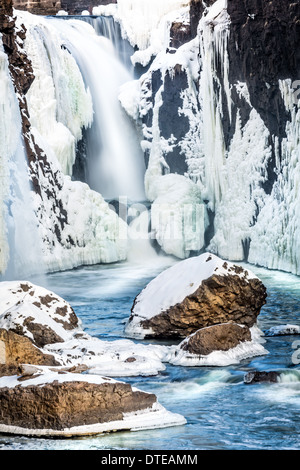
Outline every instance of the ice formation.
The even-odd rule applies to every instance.
[[[10,76],[7,57],[3,50],[1,42],[0,51],[0,76],[1,86],[0,99],[1,107],[0,130],[0,148],[1,188],[0,193],[1,203],[0,226],[0,273],[7,273],[14,276],[16,272],[22,273],[27,266],[32,266],[34,269],[41,265],[41,246],[37,229],[37,223],[33,208],[32,193],[30,189],[27,167],[27,159],[22,134],[21,118],[18,101]]]
[[[32,163],[29,171],[27,158],[22,140],[20,112],[17,99],[25,99],[16,95],[8,68],[7,56],[1,51],[1,94],[2,118],[0,123],[2,180],[1,191],[2,204],[1,223],[1,272],[3,279],[13,279],[28,276],[35,273],[69,269],[84,264],[107,263],[123,260],[127,257],[127,226],[110,207],[101,194],[91,190],[88,184],[72,181],[69,174],[74,158],[75,144],[81,137],[83,126],[89,126],[92,118],[91,96],[85,87],[81,73],[74,59],[61,45],[58,34],[40,17],[20,12],[19,19],[26,24],[28,31],[28,55],[32,60],[36,76],[34,91],[27,93],[32,123],[29,145],[32,152],[37,152],[32,139],[32,135],[40,149],[40,170],[37,163]],[[29,173],[33,169],[38,172],[38,191],[31,190]]]
[[[51,148],[55,154],[64,174],[72,175],[72,168],[75,161],[76,144],[82,137],[82,129],[90,126],[93,119],[93,106],[90,92],[85,87],[81,73],[75,60],[66,48],[62,46],[62,42],[51,23],[40,17],[23,12],[19,12],[17,18],[19,23],[25,22],[27,29],[25,47],[26,52],[32,63],[35,79],[27,95],[27,99],[31,120],[32,127],[38,132]]]
[[[189,0],[164,0],[163,2],[159,0],[118,0],[117,5],[113,5],[94,7],[93,14],[100,15],[104,14],[113,15],[120,23],[122,27],[124,37],[128,38],[132,45],[137,46],[139,50],[144,50],[151,45],[157,38],[155,37],[161,20],[169,13],[189,5]]]
[[[190,182],[194,184],[193,196],[189,200],[200,207],[205,204],[199,217],[192,250],[207,249],[227,259],[240,261],[246,259],[251,263],[299,274],[299,203],[298,199],[299,147],[299,100],[291,80],[280,80],[279,85],[286,108],[291,117],[286,124],[286,136],[281,141],[271,133],[258,111],[252,106],[247,84],[239,81],[231,83],[229,77],[228,40],[231,20],[227,10],[227,0],[219,0],[206,9],[200,21],[196,38],[174,50],[168,51],[170,29],[166,25],[175,20],[186,22],[185,12],[173,11],[167,15],[169,23],[164,23],[165,38],[158,53],[145,43],[131,59],[144,65],[155,56],[149,69],[139,80],[139,91],[137,84],[128,91],[137,103],[138,91],[140,95],[139,105],[130,109],[130,114],[142,122],[143,134],[142,146],[149,160],[145,181],[146,195],[152,203],[154,225],[157,229],[157,240],[165,251],[181,258],[189,256],[190,252],[183,236],[181,243],[170,243],[167,219],[173,208],[180,220],[180,197],[175,202],[172,193],[168,194],[171,171],[168,164],[174,150],[180,148],[187,170],[173,177],[177,194],[186,194],[184,189]],[[180,91],[181,104],[176,112],[188,119],[188,129],[185,136],[176,137],[176,130],[167,140],[162,134],[162,120],[161,115],[167,90],[166,82],[171,76],[175,81],[178,70],[185,75],[187,84]],[[224,131],[224,122],[233,123],[233,96],[237,96],[249,111],[246,121],[241,109],[237,108],[235,126],[229,140]],[[270,192],[265,190],[272,158],[275,152],[274,183]],[[155,221],[158,217],[156,197],[165,204],[161,212],[162,225],[157,226]],[[191,232],[190,220],[183,220],[184,232]],[[209,229],[209,237],[203,243],[203,234]],[[123,96],[122,101],[128,110],[128,100]]]

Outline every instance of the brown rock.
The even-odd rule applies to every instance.
[[[189,337],[181,344],[180,348],[192,354],[199,355],[207,355],[215,351],[227,351],[235,347],[242,342],[251,341],[251,334],[249,328],[245,326],[241,326],[235,323],[229,323],[216,325],[204,328],[199,330],[194,334]]]
[[[88,10],[91,14],[93,6],[106,5],[112,3],[116,3],[118,0],[14,0],[14,6],[16,9],[28,11],[34,14],[41,15],[55,15],[60,10],[64,10],[71,14],[80,14],[84,10]]]
[[[188,336],[202,328],[222,323],[226,323],[230,321],[250,327],[255,324],[261,308],[265,303],[267,294],[266,289],[262,282],[258,278],[248,279],[236,275],[220,276],[214,274],[209,278],[203,281],[199,287],[193,294],[188,296],[181,302],[171,307],[166,311],[159,314],[147,320],[141,321],[141,326],[146,329],[151,328],[154,332],[153,337],[170,338],[182,338]]]
[[[44,354],[33,344],[29,338],[17,334],[11,331],[8,331],[4,329],[0,329],[0,363],[2,366],[0,369],[0,375],[10,375],[9,370],[10,367],[17,368],[22,364],[30,364],[52,366],[58,365],[53,356],[51,355]]]
[[[0,424],[32,429],[61,430],[72,427],[114,421],[123,419],[123,413],[138,411],[151,407],[156,401],[155,395],[139,391],[133,391],[129,384],[114,382],[110,383],[96,384],[84,382],[55,382],[41,386],[24,386],[24,382],[13,388],[4,387],[0,389],[0,399],[1,403],[0,414]]]
[[[185,24],[178,22],[173,22],[170,29],[170,42],[169,46],[173,48],[178,48],[182,45],[190,41],[191,39],[191,33],[190,26],[189,24]]]

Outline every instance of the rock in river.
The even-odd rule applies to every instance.
[[[231,321],[249,327],[255,325],[262,306],[265,304],[267,295],[265,286],[254,274],[240,266],[223,260],[213,254],[205,253],[201,255],[181,261],[164,271],[151,281],[135,299],[131,314],[125,328],[126,334],[131,337],[143,338],[147,337],[168,338],[184,338],[202,328]]]

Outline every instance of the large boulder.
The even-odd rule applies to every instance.
[[[181,349],[195,355],[207,355],[215,351],[227,351],[237,346],[242,343],[252,340],[251,333],[248,327],[239,325],[235,323],[230,322],[204,328],[199,330],[185,339],[180,346]]]
[[[139,345],[129,340],[109,341],[103,341],[86,333],[82,328],[81,323],[69,303],[51,291],[26,281],[0,282],[0,330],[3,334],[0,338],[0,373],[5,375],[12,372],[12,365],[18,368],[21,364],[52,365],[58,365],[62,367],[72,367],[90,369],[95,373],[109,377],[147,375],[155,375],[166,368],[162,362],[163,352],[158,347]]]
[[[0,378],[0,399],[1,403],[0,416],[0,432],[16,434],[43,436],[60,436],[67,437],[94,434],[116,430],[135,429],[145,429],[153,427],[162,427],[185,424],[185,419],[177,414],[170,413],[157,403],[155,395],[134,389],[128,384],[102,377],[89,377],[78,374],[46,372],[27,378],[17,377]]]
[[[47,344],[51,344],[62,342],[69,337],[68,332],[79,327],[79,321],[71,306],[65,300],[48,290],[26,281],[0,282],[0,327],[14,332],[19,335],[28,337],[36,346],[41,348]]]
[[[202,328],[231,321],[241,325],[251,326],[255,325],[262,306],[265,304],[267,295],[265,286],[254,274],[240,266],[224,261],[212,254],[206,253],[199,256],[182,261],[164,271],[149,283],[136,298],[133,305],[131,315],[125,327],[126,334],[131,337],[184,338]]]

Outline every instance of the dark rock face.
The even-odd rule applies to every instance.
[[[172,77],[169,71],[166,72],[164,79],[164,90],[162,94],[162,105],[159,111],[159,125],[161,136],[166,139],[168,139],[173,135],[179,143],[189,131],[189,121],[187,117],[179,114],[178,109],[182,107],[183,101],[180,95],[181,91],[187,88],[188,84],[188,81],[186,73],[180,65],[176,65]],[[171,173],[175,173],[184,174],[187,170],[187,165],[184,158],[182,158],[180,146],[176,145],[170,153],[166,153],[164,157]]]
[[[245,384],[266,383],[277,383],[280,375],[280,373],[275,371],[266,372],[264,371],[253,371],[255,372],[250,372],[246,374],[244,378],[244,382]]]
[[[191,0],[190,7],[190,21],[191,37],[194,38],[197,34],[197,30],[199,22],[205,10],[205,6],[203,0]],[[205,3],[207,7],[211,6],[217,0],[206,0]]]
[[[94,6],[105,5],[112,3],[117,3],[117,0],[52,0],[13,0],[14,8],[21,10],[25,10],[38,15],[55,15],[60,10],[64,10],[73,15],[81,14],[82,11],[87,10],[91,13]]]
[[[288,78],[295,80],[299,78],[300,56],[300,6],[299,2],[275,0],[271,2],[260,0],[237,1],[231,0],[228,4],[228,10],[231,20],[231,26],[229,48],[231,67],[231,81],[240,79],[247,82],[253,107],[257,109],[271,133],[279,137],[284,135],[285,124],[288,117],[279,91],[278,80]]]
[[[133,412],[151,407],[156,401],[155,395],[133,390],[129,384],[121,383],[110,383],[96,384],[84,382],[67,382],[61,383],[56,381],[42,386],[19,386],[12,388],[0,388],[0,395],[1,406],[0,413],[0,423],[5,425],[16,426],[28,429],[42,429],[61,430],[72,427],[114,421],[123,419],[123,413]]]
[[[227,351],[235,347],[242,342],[251,341],[251,334],[249,328],[245,326],[243,327],[235,323],[229,323],[216,325],[201,329],[186,339],[180,347],[185,351],[187,351],[192,354],[199,355],[207,355],[215,351]]]
[[[170,48],[174,48],[176,49],[182,45],[190,41],[192,38],[190,25],[186,25],[182,23],[177,22],[173,22],[171,26],[170,31]]]
[[[231,20],[228,49],[230,65],[230,82],[233,83],[239,80],[246,82],[249,91],[251,103],[260,115],[270,133],[269,144],[273,150],[268,166],[268,179],[263,186],[266,193],[270,193],[277,176],[275,172],[275,150],[273,136],[278,138],[280,143],[285,136],[286,123],[290,120],[290,114],[286,111],[277,80],[289,78],[293,81],[299,79],[300,57],[300,6],[299,2],[275,0],[271,2],[266,2],[262,0],[247,0],[242,1],[230,0],[228,4],[228,10]]]
[[[248,281],[236,275],[226,276],[214,275],[203,281],[199,288],[191,295],[185,298],[182,302],[171,307],[166,311],[159,314],[149,319],[141,321],[141,326],[146,329],[150,328],[155,332],[150,336],[161,338],[182,338],[188,336],[202,328],[222,323],[226,323],[230,321],[250,327],[254,325],[260,312],[262,306],[265,304],[267,295],[265,287],[259,279],[249,279]]]

